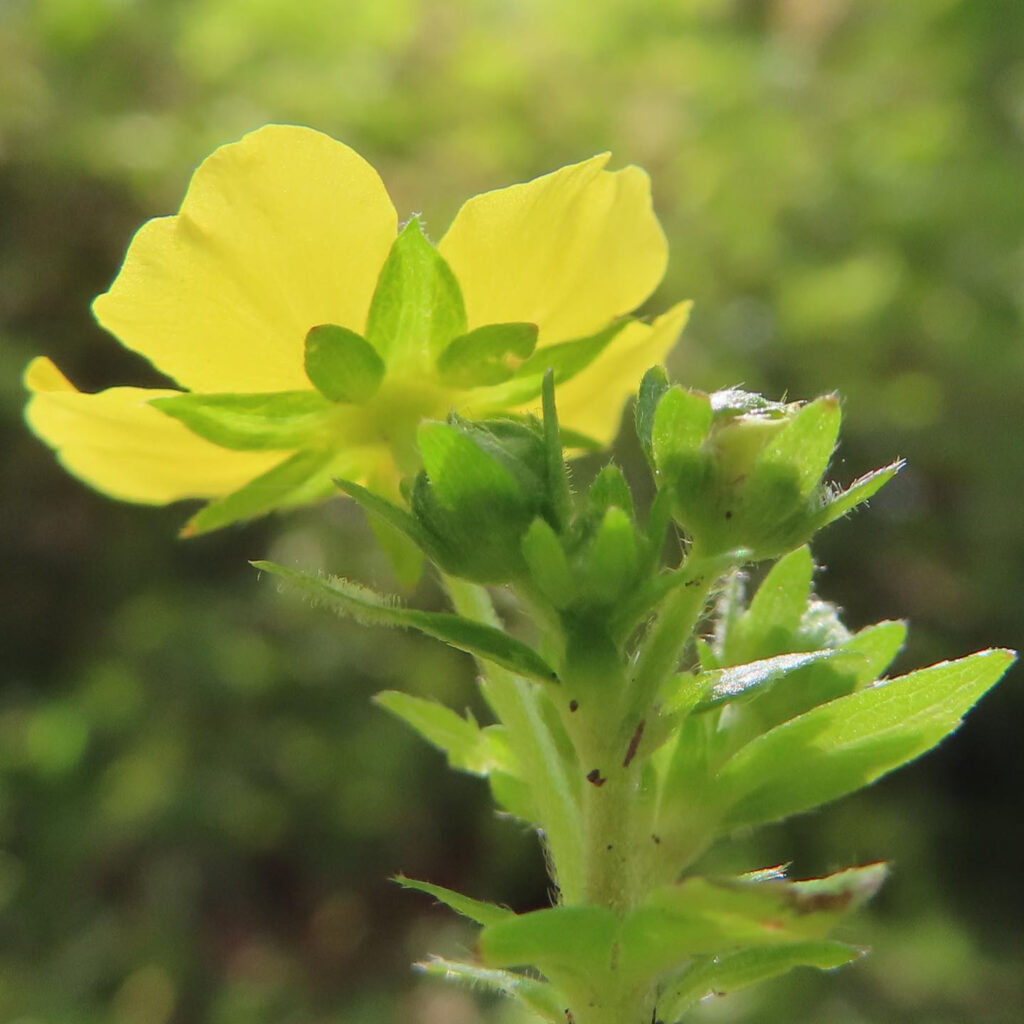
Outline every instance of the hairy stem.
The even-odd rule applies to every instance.
[[[667,677],[675,670],[680,657],[693,636],[695,628],[705,609],[710,591],[721,574],[722,566],[697,558],[692,553],[683,571],[685,579],[664,601],[642,645],[630,685],[630,706],[635,711],[643,713],[655,703],[659,689]]]
[[[530,782],[537,808],[553,881],[558,888],[563,902],[579,902],[583,892],[582,831],[578,781],[574,778],[552,731],[557,719],[546,696],[538,684],[493,665],[479,663],[481,692],[499,721],[507,727],[510,742]],[[500,627],[490,596],[484,587],[445,576],[444,582],[456,610],[467,618]]]

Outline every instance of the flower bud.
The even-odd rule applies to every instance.
[[[430,554],[446,572],[481,583],[506,583],[521,577],[526,571],[520,543],[536,517],[552,518],[543,438],[537,428],[511,420],[472,423],[453,417],[447,422],[426,422],[419,427],[418,444],[425,468],[415,480],[411,496],[412,511],[430,545]]]
[[[642,411],[642,421],[651,433],[644,441],[661,487],[671,488],[674,516],[706,556],[746,548],[756,560],[777,557],[806,540],[822,522],[820,513],[829,496],[821,483],[835,447],[841,415],[837,396],[828,394],[810,403],[780,404],[735,389],[713,394],[659,386],[653,377],[641,399],[657,405]]]

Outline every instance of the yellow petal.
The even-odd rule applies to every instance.
[[[687,301],[676,305],[649,324],[637,322],[627,325],[596,360],[580,374],[558,387],[556,396],[559,422],[564,426],[592,437],[605,445],[610,444],[618,432],[625,402],[637,392],[643,374],[652,366],[664,363],[666,357],[675,344],[688,319],[692,303]],[[539,407],[532,410],[539,415]]]
[[[632,311],[650,295],[663,276],[667,261],[667,241],[652,211],[649,179],[643,170],[633,166],[614,173],[602,170],[610,155],[604,154],[525,183],[479,195],[465,203],[438,247],[462,286],[470,329],[494,322],[526,321],[538,324],[541,345],[592,334],[617,315]]]
[[[33,395],[25,413],[32,430],[56,452],[60,461],[69,471],[102,492],[118,499],[147,504],[164,504],[186,497],[212,497],[233,491],[282,461],[289,453],[228,451],[193,435],[186,427],[147,404],[150,399],[179,393],[166,390],[120,387],[93,394],[79,393],[50,360],[38,357],[28,367],[24,381]]]
[[[108,292],[96,298],[93,308],[98,321],[130,348],[148,357],[158,368],[191,390],[248,392],[309,387],[303,367],[303,339],[311,327],[330,322],[362,332],[378,274],[397,231],[397,216],[378,174],[357,153],[329,137],[306,128],[271,125],[217,150],[196,170],[178,215],[149,221],[133,238],[122,269]]]

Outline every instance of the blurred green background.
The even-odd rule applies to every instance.
[[[473,705],[472,667],[460,655],[408,636],[368,632],[312,611],[257,580],[245,559],[266,556],[394,586],[359,514],[345,501],[184,544],[174,537],[188,510],[118,506],[69,479],[22,425],[20,371],[34,353],[50,354],[82,388],[154,381],[154,373],[92,323],[87,303],[111,281],[134,228],[177,207],[192,168],[216,146],[268,121],[309,123],[354,146],[381,170],[402,216],[421,210],[437,238],[463,198],[606,150],[650,170],[673,261],[651,309],[691,296],[698,305],[671,367],[682,382],[710,389],[734,384],[799,398],[836,388],[845,396],[846,433],[834,474],[844,482],[900,454],[911,466],[873,505],[822,537],[820,593],[844,606],[851,626],[907,615],[914,626],[903,669],[989,645],[1020,645],[1024,615],[1024,200],[1024,6],[1017,0],[386,0],[299,4],[289,0],[5,0],[0,1],[0,405],[3,439],[0,736],[0,1020],[29,1024],[475,1024],[503,1013],[410,972],[412,959],[467,948],[472,936],[444,912],[383,880],[399,870],[527,909],[547,900],[542,862],[533,837],[490,813],[482,784],[447,772],[442,758],[369,703],[372,692],[395,685]],[[847,933],[875,948],[871,959],[837,976],[800,975],[706,1008],[702,1021],[838,1023],[1017,1021],[1024,1002],[1024,841],[1021,672],[1017,670],[938,753],[854,799],[718,851],[717,864],[744,869],[791,859],[799,876],[884,857],[896,863],[886,894]],[[635,468],[636,449],[623,440],[618,458]],[[439,601],[428,581],[417,600]]]

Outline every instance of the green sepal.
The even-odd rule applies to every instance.
[[[374,492],[353,481],[335,478],[334,484],[342,491],[354,499],[371,516],[387,524],[408,538],[419,547],[429,553],[429,540],[413,515]]]
[[[420,425],[417,432],[417,441],[432,492],[444,508],[464,514],[471,509],[490,506],[498,510],[510,505],[518,510],[526,504],[516,476],[501,462],[488,453],[472,438],[448,423],[428,421]]]
[[[663,396],[670,388],[666,371],[660,366],[655,366],[646,371],[641,381],[634,411],[635,430],[638,438],[652,468],[654,468],[653,443],[654,422],[658,406]]]
[[[522,552],[533,581],[545,598],[557,609],[564,609],[572,602],[576,589],[573,574],[560,539],[548,522],[541,517],[536,517],[522,539]]]
[[[691,491],[705,486],[710,470],[709,456],[703,449],[713,421],[713,412],[710,397],[700,392],[673,387],[663,394],[654,414],[651,438],[651,446],[654,463],[658,471],[670,481],[672,487],[681,492]]]
[[[251,394],[197,394],[189,393],[152,399],[148,404],[182,423],[195,434],[221,447],[236,450],[294,450],[328,434],[331,403],[315,391],[310,390]]]
[[[306,335],[304,361],[307,376],[320,393],[332,402],[362,403],[368,401],[377,391],[385,374],[385,365],[378,352],[366,339],[356,332],[341,326],[326,324],[312,328]]]
[[[312,575],[266,561],[253,561],[253,567],[280,577],[288,584],[314,601],[355,619],[362,624],[413,628],[484,660],[492,662],[515,673],[548,683],[557,682],[557,675],[534,650],[501,630],[453,614],[426,612],[399,606],[384,596],[345,580]]]
[[[493,925],[516,916],[512,910],[488,902],[477,900],[435,884],[398,875],[394,879],[402,888],[421,892],[432,896],[459,914],[483,926]]]
[[[838,397],[834,394],[820,397],[799,409],[758,453],[744,490],[751,515],[765,503],[772,502],[766,511],[784,511],[790,500],[806,499],[815,491],[827,469],[837,442],[841,421],[841,411]],[[792,489],[793,499],[788,498]]]
[[[442,383],[453,388],[470,388],[500,384],[511,378],[522,361],[529,357],[536,347],[538,331],[536,324],[521,322],[487,324],[454,338],[437,359],[437,370]]]
[[[778,726],[743,746],[719,771],[709,796],[713,804],[724,809],[722,825],[726,829],[774,821],[805,812],[870,784],[883,775],[925,753],[958,727],[964,715],[1003,675],[1016,658],[1012,651],[988,650],[951,662],[946,662],[837,698]]]
[[[560,427],[557,415],[555,392],[555,376],[553,370],[548,370],[544,376],[542,395],[543,421],[543,432],[545,455],[545,464],[550,504],[555,523],[562,530],[566,529],[571,516],[571,496],[568,472],[564,458]]]
[[[849,487],[830,496],[819,514],[816,526],[819,529],[841,518],[861,504],[867,501],[900,472],[906,464],[901,458],[886,466],[866,474],[854,481]]]
[[[534,400],[542,393],[544,375],[549,369],[553,372],[556,385],[564,383],[583,371],[595,360],[631,320],[623,319],[613,323],[593,335],[539,348],[522,363],[511,379],[491,387],[477,389],[468,405],[474,416],[482,416],[499,409],[525,404]],[[590,439],[582,435],[574,435],[566,432],[565,442],[568,447],[591,448]],[[577,439],[588,443],[576,444]]]
[[[832,970],[846,965],[862,957],[865,952],[855,947],[831,939],[780,946],[755,947],[717,957],[698,958],[679,975],[667,983],[662,990],[657,1008],[658,1018],[675,1022],[699,1002],[711,996],[724,996],[754,984],[780,976],[797,967],[812,967],[821,970]]]
[[[389,562],[400,586],[407,591],[413,590],[422,576],[425,562],[423,549],[406,534],[395,527],[384,519],[377,516],[371,516],[368,521],[373,535]]]
[[[521,380],[544,376],[549,369],[554,373],[555,384],[561,384],[585,370],[605,349],[616,336],[631,322],[628,317],[614,322],[592,335],[538,348],[518,369],[515,377]]]
[[[330,493],[331,485],[325,473],[337,453],[316,449],[297,453],[229,495],[211,502],[190,518],[181,531],[181,537],[195,537],[235,523],[255,518],[275,509],[311,501]]]
[[[437,957],[414,965],[423,973],[457,983],[462,983],[474,989],[514,998],[550,1024],[566,1024],[565,1008],[566,1000],[552,985],[534,978],[504,970],[484,967],[474,964]]]
[[[519,578],[527,571],[520,543],[538,513],[550,518],[552,505],[547,480],[545,444],[540,423],[496,420],[475,424],[453,416],[448,423],[427,422],[420,425],[418,436],[425,469],[414,482],[410,505],[431,546],[431,555],[448,573],[482,583],[505,583]]]
[[[471,717],[465,718],[440,703],[398,691],[383,691],[374,697],[375,702],[408,724],[432,745],[443,750],[452,769],[486,777],[492,770],[499,770],[511,775],[515,771],[510,752],[499,727],[481,728]]]
[[[419,367],[423,371],[431,370],[439,356],[454,338],[466,332],[466,314],[459,285],[448,264],[426,237],[418,217],[413,217],[397,237],[381,271],[370,307],[366,328],[366,338],[389,366],[398,366],[405,370]]]

